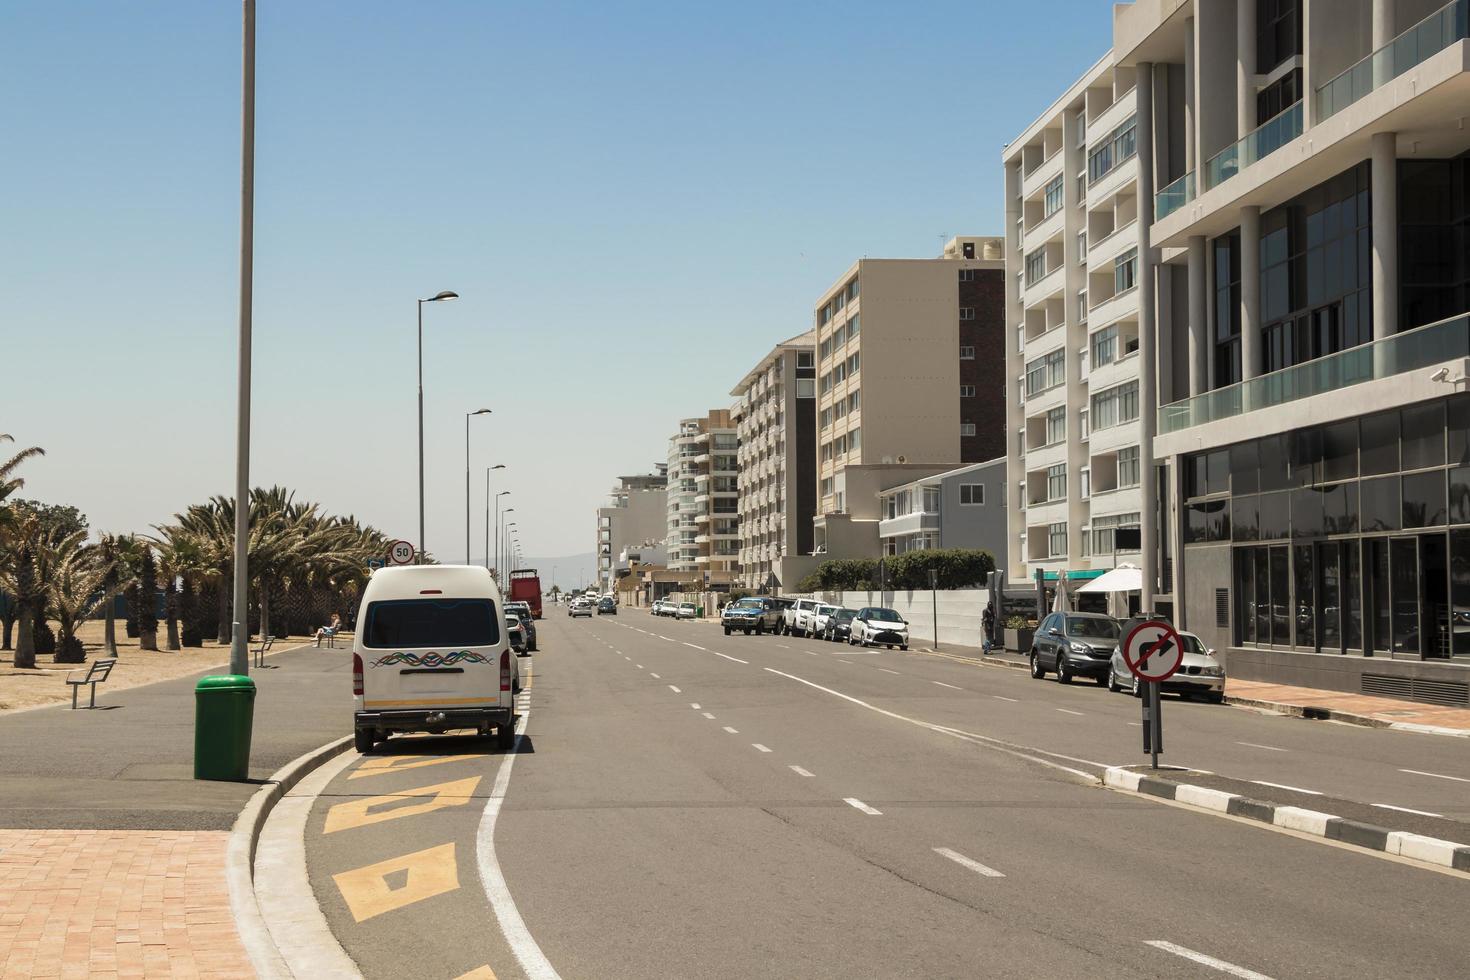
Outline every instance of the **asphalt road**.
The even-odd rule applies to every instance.
[[[1469,878],[1093,787],[1079,773],[1140,760],[1133,699],[932,657],[768,637],[724,636],[713,626],[624,614],[571,621],[555,606],[543,622],[518,752],[501,756],[485,739],[395,739],[386,753],[348,767],[316,802],[305,832],[309,879],[332,930],[367,976],[494,977],[1223,976],[1210,957],[1248,977],[1457,976],[1464,972],[1463,911],[1470,902]],[[1257,765],[1259,773],[1368,789],[1389,798],[1464,807],[1464,794],[1409,779],[1404,767],[1468,776],[1463,743],[1285,719],[1234,709],[1169,703],[1169,762]]]

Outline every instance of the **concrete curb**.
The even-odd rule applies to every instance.
[[[1470,846],[1376,826],[1298,807],[1267,803],[1214,789],[1181,783],[1120,767],[1111,767],[1103,772],[1103,785],[1108,788],[1171,800],[1197,809],[1240,817],[1370,850],[1396,855],[1433,865],[1470,872]]]
[[[1395,722],[1347,711],[1331,708],[1290,704],[1227,694],[1224,701],[1229,704],[1260,709],[1286,716],[1303,718],[1311,720],[1327,720],[1366,727],[1470,739],[1470,731],[1459,729],[1405,722]]]
[[[239,936],[259,978],[288,978],[292,975],[272,939],[256,899],[253,872],[256,848],[265,821],[278,801],[309,772],[328,760],[348,750],[353,742],[352,736],[345,736],[304,754],[280,769],[253,795],[242,810],[231,831],[226,851],[226,874],[231,906]]]

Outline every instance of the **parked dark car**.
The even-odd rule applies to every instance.
[[[726,636],[735,631],[743,631],[747,636],[757,631],[762,625],[762,619],[764,611],[762,598],[751,597],[742,599],[725,605],[721,612],[721,623]]]
[[[617,615],[617,603],[612,597],[605,597],[598,601],[597,610],[598,615],[607,614]]]
[[[535,621],[530,607],[524,603],[510,603],[505,606],[507,614],[515,615],[519,620],[523,628],[526,640],[526,652],[535,652],[538,648]]]
[[[851,625],[857,611],[846,607],[838,609],[828,617],[825,631],[822,638],[833,642],[847,642],[850,636]]]
[[[1054,612],[1044,618],[1035,632],[1030,653],[1030,670],[1032,678],[1041,679],[1049,672],[1054,672],[1059,683],[1069,683],[1075,677],[1090,677],[1100,685],[1107,685],[1112,656],[1122,638],[1119,622],[1108,615],[1079,612]]]

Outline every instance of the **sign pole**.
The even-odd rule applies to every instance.
[[[1169,623],[1159,620],[1148,620],[1135,626],[1124,639],[1122,649],[1124,659],[1137,684],[1147,685],[1142,692],[1143,751],[1151,756],[1152,769],[1158,770],[1158,756],[1163,750],[1161,707],[1162,683],[1178,671],[1183,655],[1183,645],[1178,633]]]
[[[1161,682],[1154,681],[1149,683],[1149,698],[1151,702],[1152,727],[1151,750],[1151,757],[1152,767],[1156,772],[1159,768],[1158,757],[1163,750],[1162,740],[1161,697]]]
[[[939,638],[937,624],[937,589],[938,573],[937,569],[931,568],[929,571],[929,581],[931,593],[932,605],[933,630],[934,634],[933,642],[936,652],[939,648]]]

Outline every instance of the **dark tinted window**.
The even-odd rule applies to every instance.
[[[1399,414],[1394,411],[1366,417],[1361,420],[1361,469],[1363,475],[1396,472],[1399,468]]]
[[[1361,525],[1364,532],[1399,529],[1401,514],[1399,477],[1394,476],[1360,481],[1361,505]]]
[[[1442,469],[1427,472],[1405,475],[1402,484],[1402,511],[1403,527],[1408,528],[1438,526],[1446,523],[1446,475]]]
[[[1445,407],[1442,401],[1401,409],[1402,429],[1402,468],[1408,470],[1444,465],[1445,460]]]
[[[1358,431],[1356,421],[1349,421],[1322,427],[1322,480],[1329,482],[1356,477],[1358,473]]]
[[[1257,445],[1253,442],[1231,446],[1230,455],[1231,492],[1236,494],[1253,492],[1259,489],[1259,478],[1257,458]]]
[[[500,640],[500,630],[493,601],[486,599],[435,599],[422,598],[373,602],[368,607],[363,638],[364,646],[372,648],[446,648],[496,645]]]

